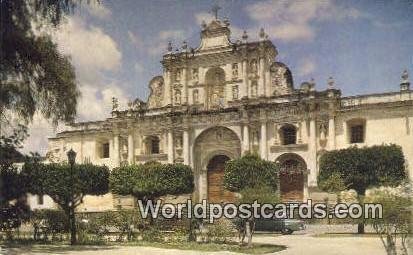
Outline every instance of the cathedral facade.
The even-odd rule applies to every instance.
[[[200,46],[193,50],[184,42],[180,50],[173,51],[170,44],[162,58],[163,74],[155,77],[149,83],[150,95],[146,102],[136,100],[128,105],[128,109],[119,109],[117,99],[113,97],[111,117],[101,121],[76,123],[66,130],[49,139],[48,161],[66,161],[66,152],[71,149],[77,151],[77,163],[104,164],[112,168],[125,164],[139,164],[154,160],[165,163],[178,162],[192,166],[195,178],[195,191],[193,195],[197,200],[206,199],[211,202],[233,201],[235,195],[223,189],[223,166],[226,161],[239,157],[248,152],[257,153],[261,158],[275,162],[280,166],[281,195],[284,201],[299,201],[313,197],[318,193],[317,182],[319,158],[326,151],[354,146],[367,146],[393,143],[401,146],[408,165],[409,176],[413,178],[413,92],[410,88],[407,72],[403,73],[401,84],[394,87],[396,92],[343,97],[331,77],[326,83],[326,90],[316,91],[314,81],[304,82],[295,87],[292,73],[286,65],[277,61],[277,49],[262,29],[258,31],[260,40],[250,42],[246,33],[236,43],[230,40],[229,20],[215,19],[208,24],[202,23]],[[112,209],[121,204],[128,204],[128,198],[115,197],[109,194],[102,197],[87,197],[81,210],[91,211]]]

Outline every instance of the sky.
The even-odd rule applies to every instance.
[[[60,51],[65,55],[69,55],[75,68],[81,96],[78,107],[77,121],[103,120],[109,116],[111,108],[111,100],[113,96],[118,98],[121,106],[126,106],[128,101],[138,98],[146,101],[149,93],[148,84],[152,77],[162,74],[161,59],[166,50],[168,41],[172,41],[174,48],[180,48],[183,41],[187,41],[190,47],[198,48],[200,36],[200,25],[203,20],[207,22],[213,18],[210,11],[212,6],[217,4],[222,8],[218,14],[220,18],[227,17],[230,21],[231,36],[234,41],[240,38],[243,31],[247,31],[250,41],[257,40],[259,29],[263,28],[279,51],[276,61],[284,62],[291,69],[296,89],[303,82],[314,78],[318,90],[326,89],[328,77],[333,76],[337,86],[345,96],[352,95],[398,91],[402,71],[406,69],[413,74],[413,0],[348,0],[344,1],[326,0],[268,0],[260,1],[238,0],[216,0],[212,1],[198,0],[121,0],[100,0],[100,4],[81,4],[55,31],[50,32]],[[53,137],[63,126],[54,127],[46,120],[39,115],[35,115],[33,123],[29,127],[29,136],[24,145],[23,152],[37,151],[43,156],[47,150],[47,137]]]

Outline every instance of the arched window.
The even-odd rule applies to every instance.
[[[146,153],[147,154],[159,154],[160,152],[160,139],[156,136],[150,136],[145,139]]]
[[[281,135],[282,143],[284,145],[296,144],[296,142],[297,130],[295,126],[290,124],[283,125],[280,131]]]

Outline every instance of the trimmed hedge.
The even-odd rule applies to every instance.
[[[326,152],[320,159],[320,173],[318,177],[318,184],[321,189],[327,191],[339,191],[345,189],[354,189],[360,194],[364,194],[365,190],[371,186],[397,186],[407,178],[404,155],[400,146],[391,144],[392,145],[382,145],[360,148],[354,147]]]
[[[164,195],[179,195],[193,192],[194,186],[194,178],[192,170],[190,167],[182,164],[162,164],[153,162],[149,162],[148,164],[124,166],[114,169],[111,173],[109,179],[111,191],[115,194],[124,195],[131,195],[137,198],[145,200],[150,199],[154,199]]]

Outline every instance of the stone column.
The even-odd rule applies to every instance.
[[[190,157],[189,152],[190,154],[189,147],[189,133],[187,129],[184,129],[183,134],[183,157],[185,166],[190,164],[189,159]]]
[[[183,90],[182,93],[182,104],[187,104],[188,102],[188,89],[187,82],[188,84],[187,73],[187,67],[184,67],[182,71]]]
[[[265,121],[261,123],[261,127],[260,144],[260,152],[261,158],[266,160],[267,158],[267,125],[266,121]]]
[[[243,129],[243,136],[242,153],[243,155],[250,150],[249,137],[249,131],[248,124],[244,124]]]
[[[300,122],[298,122],[297,127],[297,143],[300,144],[302,143],[302,123]]]
[[[247,65],[247,60],[243,60],[242,63],[242,70],[243,80],[242,85],[240,89],[240,98],[248,97],[248,82]]]
[[[261,57],[259,60],[259,72],[258,89],[258,96],[265,96],[265,90],[264,85],[265,87],[264,81],[265,77],[265,62],[264,58]]]
[[[278,127],[278,123],[274,123],[274,145],[278,145],[280,144],[279,133]]]
[[[330,115],[329,122],[328,136],[329,146],[330,150],[334,150],[336,148],[336,144],[335,123],[335,117],[333,114],[331,117]]]
[[[313,115],[310,120],[310,127],[309,134],[310,132],[309,141],[309,151],[310,155],[309,160],[310,158],[309,166],[311,171],[310,174],[309,183],[310,181],[310,186],[316,186],[317,184],[317,146],[316,127],[316,123],[315,118]]]
[[[119,134],[115,134],[113,138],[113,159],[114,167],[116,167],[120,166],[120,153],[119,138]]]
[[[128,135],[128,162],[129,164],[133,164],[134,162],[134,155],[135,151],[134,142],[133,131],[131,130]]]
[[[174,161],[174,156],[173,139],[173,135],[172,130],[169,130],[168,133],[168,150],[167,154],[168,158],[168,163],[173,163]]]
[[[265,71],[265,75],[264,88],[264,92],[266,96],[270,96],[271,92],[271,81],[270,68],[270,64],[272,63],[269,63],[268,66]]]
[[[165,91],[164,104],[166,105],[170,105],[171,103],[171,74],[170,70],[166,69],[164,71],[164,81]]]

